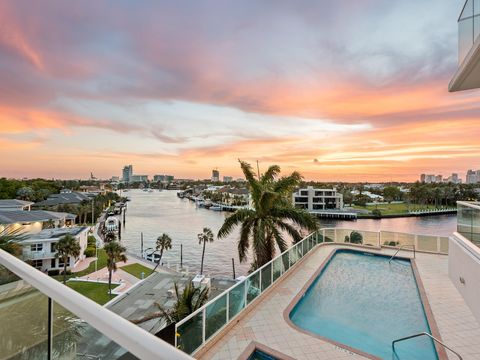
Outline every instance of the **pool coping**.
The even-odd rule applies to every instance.
[[[301,328],[292,322],[289,315],[295,306],[304,295],[309,288],[321,273],[336,253],[337,251],[348,250],[359,252],[365,252],[385,257],[389,256],[378,252],[371,251],[364,249],[335,248],[331,252],[297,294],[291,301],[283,312],[283,317],[286,323],[291,327],[300,332],[329,343],[333,345],[341,348],[369,359],[381,360],[381,358],[368,353],[361,350],[314,333]],[[406,260],[410,262],[426,318],[431,332],[433,336],[442,341],[439,331],[422,282],[414,259],[408,258],[401,256],[397,256],[398,259]],[[449,360],[445,349],[433,341],[439,360]]]
[[[294,358],[265,345],[256,341],[251,341],[240,355],[237,360],[248,360],[255,350],[258,350],[270,356],[272,356],[279,360],[295,360]]]

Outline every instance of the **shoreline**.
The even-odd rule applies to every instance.
[[[457,214],[457,210],[450,210],[452,211],[436,212],[423,213],[415,214],[410,213],[400,214],[388,214],[379,216],[369,215],[362,215],[358,214],[357,216],[357,220],[362,219],[377,219],[379,220],[385,218],[395,218],[416,217],[427,217],[431,216],[452,215]]]

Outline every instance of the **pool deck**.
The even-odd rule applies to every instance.
[[[323,263],[335,249],[353,247],[333,244],[319,246],[309,254],[288,274],[277,282],[263,294],[237,318],[194,355],[198,359],[237,359],[253,340],[295,359],[364,359],[364,357],[326,341],[294,329],[284,318],[284,312],[295,297]],[[480,359],[480,327],[467,305],[448,277],[448,257],[444,255],[436,255],[417,252],[415,262],[432,312],[443,342],[461,354],[464,360]],[[395,250],[381,249],[381,254],[393,254]],[[412,252],[402,251],[400,255],[413,257]],[[447,352],[449,359],[457,359],[456,355]],[[369,249],[377,253],[379,250]]]

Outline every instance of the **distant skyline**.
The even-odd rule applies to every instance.
[[[117,177],[125,164],[133,163],[139,174],[169,173],[181,178],[210,178],[212,168],[219,168],[222,175],[241,177],[237,158],[254,163],[258,158],[263,168],[277,163],[285,174],[297,169],[308,179],[323,181],[416,181],[421,173],[459,174],[464,179],[467,169],[480,169],[480,91],[448,93],[447,86],[457,66],[457,18],[464,1],[313,1],[195,1],[173,2],[120,0],[87,2],[5,0],[0,3],[0,150],[2,154],[0,177],[87,178],[91,171],[100,178]]]

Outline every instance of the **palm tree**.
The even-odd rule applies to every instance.
[[[0,249],[5,251],[15,256],[21,255],[22,251],[22,247],[18,243],[23,240],[25,240],[28,236],[24,234],[21,234],[21,228],[13,229],[13,230],[8,227],[0,232]]]
[[[159,251],[160,252],[160,256],[158,261],[155,267],[152,272],[155,272],[156,269],[159,265],[161,261],[163,254],[164,251],[172,248],[172,239],[165,233],[162,234],[162,235],[157,238],[155,251]]]
[[[253,258],[252,268],[255,269],[273,259],[277,246],[281,253],[287,249],[287,243],[284,236],[286,232],[296,243],[302,239],[302,235],[298,228],[313,231],[317,229],[317,223],[315,218],[303,209],[294,208],[290,198],[293,191],[300,184],[302,177],[298,172],[293,172],[290,176],[278,178],[281,168],[275,165],[269,167],[265,173],[257,178],[252,169],[251,165],[243,161],[239,160],[241,168],[248,183],[254,208],[248,209],[240,209],[226,219],[219,231],[217,237],[223,238],[229,235],[236,226],[240,225],[240,238],[238,244],[239,257],[241,262],[245,261],[250,245],[253,249]]]
[[[213,242],[214,240],[214,236],[212,230],[208,228],[203,228],[203,232],[197,235],[199,241],[199,245],[203,243],[202,257],[201,262],[201,269],[200,273],[202,276],[203,272],[204,257],[205,251],[205,246],[207,242]]]
[[[201,307],[207,302],[209,293],[207,287],[200,291],[200,288],[195,288],[190,281],[185,287],[181,294],[180,293],[177,283],[174,284],[175,291],[177,300],[172,309],[166,309],[158,303],[155,303],[159,310],[159,311],[145,316],[139,319],[130,321],[133,323],[138,324],[157,318],[163,319],[166,321],[167,325],[178,322]]]
[[[113,231],[107,231],[104,236],[104,240],[106,244],[107,243],[111,242],[116,241],[117,237],[115,232]]]
[[[57,251],[55,256],[60,259],[63,263],[64,268],[63,273],[63,283],[66,284],[67,267],[70,257],[76,258],[80,255],[81,249],[80,245],[76,239],[70,234],[66,234],[57,242],[56,247],[56,251]]]
[[[109,293],[111,297],[111,289],[112,273],[117,270],[117,262],[121,261],[126,262],[127,258],[125,254],[126,248],[121,245],[116,241],[112,241],[103,246],[107,256],[107,268],[109,272]]]

